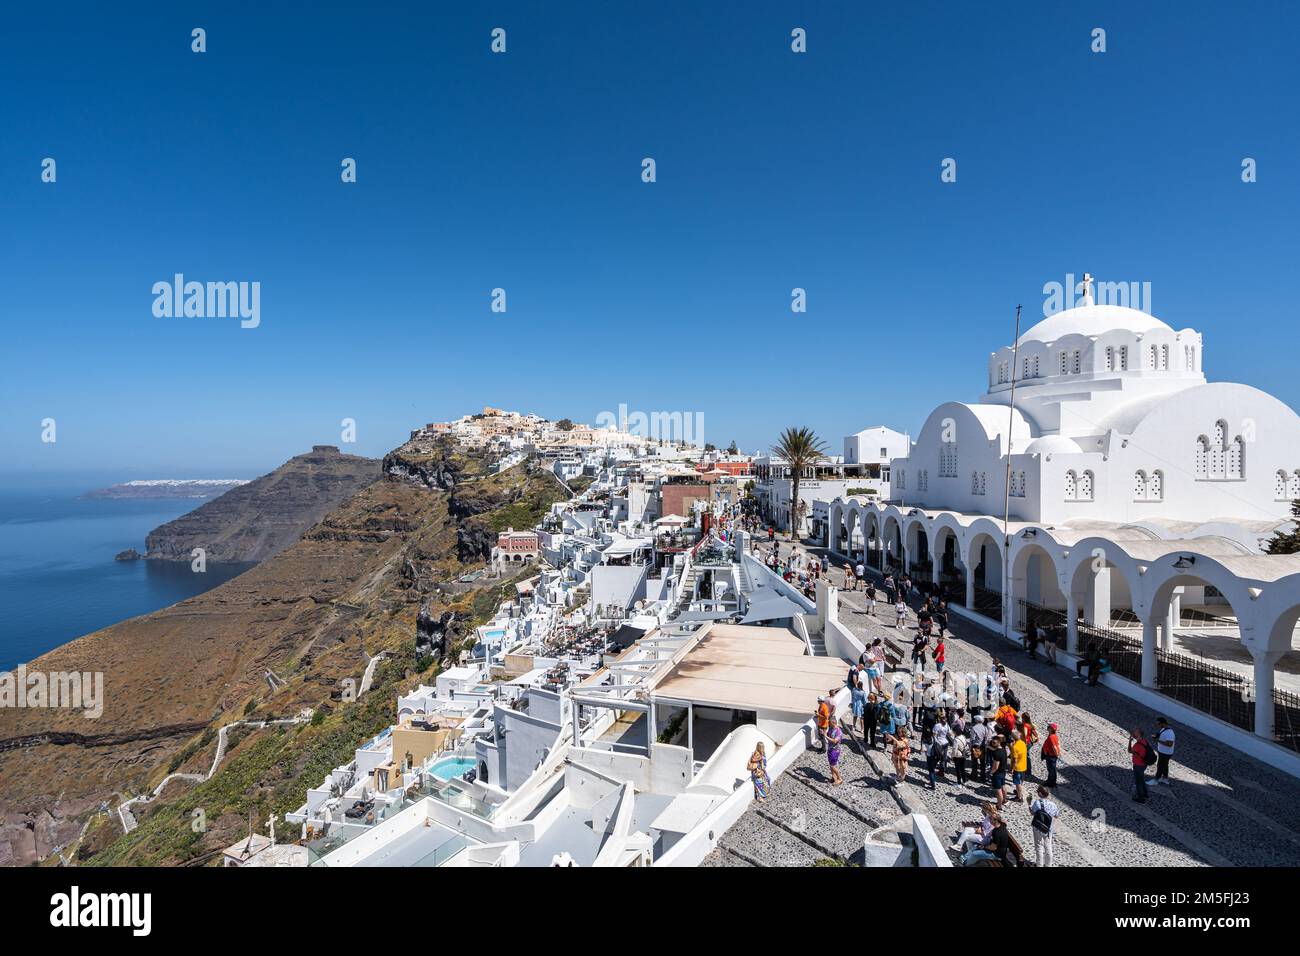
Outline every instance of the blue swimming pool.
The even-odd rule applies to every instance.
[[[438,761],[430,767],[430,772],[434,777],[443,780],[462,778],[463,774],[475,767],[475,759],[456,757],[443,759]]]

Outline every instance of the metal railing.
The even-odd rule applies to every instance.
[[[1002,592],[995,591],[976,584],[973,589],[974,593],[974,606],[970,610],[997,621],[1001,621],[1002,613]]]

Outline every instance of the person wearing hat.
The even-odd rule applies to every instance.
[[[1049,723],[1048,728],[1048,734],[1042,743],[1041,755],[1047,768],[1048,774],[1045,786],[1050,790],[1055,790],[1057,786],[1057,762],[1062,752],[1057,723]]]

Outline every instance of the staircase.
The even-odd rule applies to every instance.
[[[824,657],[828,656],[823,633],[809,633],[809,642],[814,656]]]

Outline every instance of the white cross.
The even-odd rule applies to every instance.
[[[1083,299],[1084,305],[1088,305],[1093,304],[1091,288],[1093,282],[1093,278],[1090,273],[1085,273],[1082,281],[1083,287]]]

